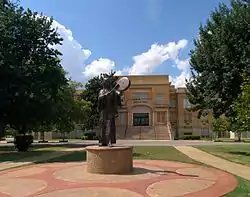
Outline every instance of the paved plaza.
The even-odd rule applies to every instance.
[[[54,163],[40,164],[21,167],[0,172],[0,197],[78,197],[88,196],[99,197],[172,197],[176,196],[195,197],[214,197],[221,196],[233,190],[237,186],[237,182],[234,176],[222,171],[197,165],[166,161],[152,160],[136,160],[134,163],[134,173],[129,175],[104,175],[90,174],[86,172],[86,162]]]

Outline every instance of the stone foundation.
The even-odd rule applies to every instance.
[[[87,171],[91,173],[100,174],[128,174],[132,172],[133,168],[133,147],[127,146],[102,147],[96,146],[90,146],[86,148],[87,152]]]

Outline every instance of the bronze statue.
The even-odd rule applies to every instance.
[[[121,106],[121,95],[123,91],[127,90],[130,85],[130,80],[126,77],[122,77],[121,79],[117,81],[114,87],[111,87],[114,85],[108,80],[106,80],[103,85],[103,89],[99,92],[98,101],[98,110],[100,114],[100,127],[101,131],[99,135],[99,145],[102,146],[106,146],[110,145],[111,146],[116,143],[116,131],[115,118],[118,117],[118,112],[117,108]]]

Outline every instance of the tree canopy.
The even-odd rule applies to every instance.
[[[28,127],[37,123],[37,121],[45,121],[51,117],[54,103],[57,98],[59,90],[67,84],[67,80],[59,58],[62,53],[50,46],[60,45],[62,40],[56,29],[52,28],[53,19],[44,16],[28,9],[24,9],[16,3],[8,0],[0,0],[0,60],[0,95],[1,99],[0,106],[0,121],[1,125],[9,124],[21,132],[27,131]],[[3,131],[1,128],[0,135]]]
[[[228,123],[226,118],[224,117],[221,117],[217,118],[213,118],[212,125],[213,131],[216,135],[216,137],[222,137],[223,133],[228,130]]]
[[[73,81],[69,81],[69,84],[63,87],[58,93],[58,100],[54,103],[55,105],[55,111],[53,125],[55,125],[55,129],[59,132],[65,134],[63,133],[68,133],[74,130],[76,124],[83,121],[88,118],[90,113],[91,113],[91,108],[92,104],[89,102],[82,99],[78,99],[80,100],[74,98],[75,96],[77,87],[82,87],[81,83],[80,83]]]
[[[239,134],[246,131],[250,131],[250,75],[249,75],[246,73],[244,73],[243,76],[244,81],[241,87],[242,92],[241,93],[239,96],[239,97],[234,104],[233,108],[235,115],[233,118],[232,122],[233,124],[233,130],[237,132]]]
[[[199,31],[199,38],[194,41],[195,48],[191,51],[191,56],[190,61],[192,77],[187,82],[188,97],[190,102],[196,106],[194,110],[212,109],[216,118],[223,114],[229,116],[232,112],[233,103],[235,102],[241,92],[241,86],[243,81],[242,74],[250,62],[250,0],[232,0],[230,7],[223,3],[219,4],[218,8],[212,12],[210,17],[205,25],[201,25]]]

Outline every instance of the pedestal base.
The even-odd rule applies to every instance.
[[[91,173],[102,174],[127,174],[132,172],[133,168],[133,147],[127,146],[102,147],[96,146],[90,146],[86,148],[87,152],[87,171]]]

